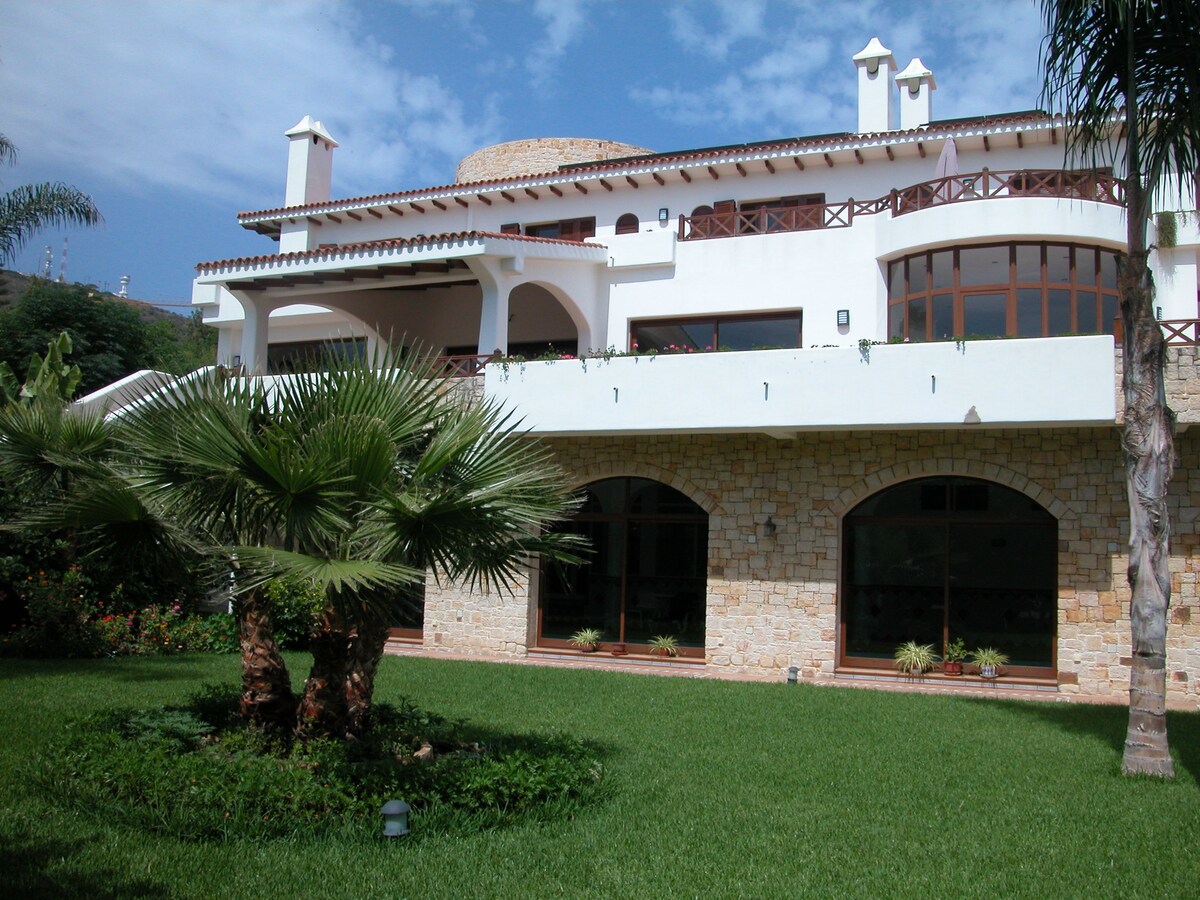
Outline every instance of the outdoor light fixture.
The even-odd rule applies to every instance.
[[[850,322],[850,311],[847,309],[839,309],[837,312],[837,326],[849,326]]]
[[[232,365],[235,367],[240,366],[241,362],[241,356],[235,354],[232,359]]]
[[[787,671],[787,684],[796,684],[798,677],[798,666],[790,666]]]
[[[1162,321],[1163,315],[1162,306],[1156,306],[1156,319]]]
[[[775,535],[777,528],[776,524],[769,515],[764,524],[765,533],[767,537],[771,537]]]
[[[669,209],[665,207],[659,209],[658,214],[658,219],[661,224],[666,224],[668,220],[669,216]]]
[[[384,804],[381,810],[384,820],[383,836],[389,838],[409,835],[408,815],[410,811],[410,806],[402,800],[391,800]]]

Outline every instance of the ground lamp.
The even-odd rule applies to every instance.
[[[787,671],[787,684],[796,684],[799,670],[797,666],[790,666]]]
[[[381,810],[384,820],[383,836],[390,838],[405,836],[409,833],[408,817],[410,810],[410,806],[402,800],[393,799],[384,804]]]

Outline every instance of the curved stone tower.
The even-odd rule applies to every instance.
[[[612,141],[578,138],[534,138],[501,143],[480,149],[463,158],[456,169],[456,183],[465,183],[556,171],[561,165],[636,156],[653,152],[643,148]]]

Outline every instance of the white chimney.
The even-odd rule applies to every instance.
[[[893,127],[893,100],[892,75],[896,69],[896,64],[890,50],[883,46],[877,37],[873,37],[865,48],[854,56],[853,60],[858,70],[858,133],[891,131]]]
[[[914,58],[905,69],[894,77],[900,88],[900,130],[909,130],[928,125],[932,118],[932,92],[937,88],[932,72],[928,70],[919,58]]]
[[[289,206],[307,205],[328,201],[331,197],[332,152],[339,144],[329,135],[320,121],[315,121],[307,114],[300,122],[284,133],[290,140],[284,205]]]

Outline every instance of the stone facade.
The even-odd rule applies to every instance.
[[[574,138],[537,138],[507,142],[480,149],[463,158],[456,169],[456,182],[460,184],[519,176],[531,173],[548,173],[557,171],[561,165],[622,158],[647,154],[652,151],[624,143],[594,139]]]
[[[994,480],[1032,497],[1059,520],[1057,659],[1060,691],[1092,697],[1128,691],[1130,643],[1126,581],[1127,511],[1118,428],[990,430],[812,433],[785,440],[748,434],[555,439],[549,442],[578,485],[614,475],[657,479],[683,492],[710,514],[705,662],[710,671],[782,677],[789,665],[799,666],[803,677],[832,677],[837,661],[840,519],[862,500],[885,487],[917,476],[958,475]],[[1171,700],[1194,700],[1200,696],[1200,613],[1197,591],[1200,552],[1197,523],[1200,499],[1200,439],[1187,430],[1178,439],[1180,466],[1170,491],[1173,522],[1171,567],[1173,593],[1168,638],[1168,681]],[[532,645],[536,628],[536,590],[522,587],[513,597],[431,590],[427,604],[426,645],[470,653],[521,655]],[[769,515],[778,527],[771,536],[763,526]]]

